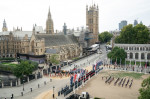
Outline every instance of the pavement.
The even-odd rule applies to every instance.
[[[21,92],[22,92],[25,94],[29,92],[30,92],[30,88],[32,88],[32,90],[34,90],[38,88],[38,83],[41,87],[44,86],[44,82],[47,81],[45,82],[50,82],[50,79],[48,78],[42,77],[44,78],[42,78],[35,80],[28,82],[30,83],[25,83],[24,85],[24,89],[26,90],[23,91],[23,86],[22,85],[17,87],[13,87],[1,88],[0,91],[0,99],[3,99],[5,97],[8,99],[10,98],[7,98],[12,96],[13,93],[14,97],[17,96],[21,96]]]

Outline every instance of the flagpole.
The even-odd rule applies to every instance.
[[[142,70],[141,65],[141,57],[140,60],[140,74],[141,72],[141,68]]]
[[[121,66],[121,57],[120,59],[120,68]]]
[[[136,69],[136,59],[135,61],[134,72],[136,72],[135,67]]]
[[[146,58],[145,70],[145,75],[146,73],[147,64],[147,60]]]
[[[131,59],[130,61],[130,69],[131,67]]]
[[[121,57],[120,59],[120,72],[121,70]]]
[[[126,58],[125,61],[125,72],[127,70],[126,65]]]

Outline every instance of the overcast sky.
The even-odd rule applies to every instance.
[[[14,29],[12,28],[15,27],[22,27],[24,31],[31,31],[33,26],[35,23],[39,26],[43,26],[44,30],[46,26],[46,21],[48,13],[49,5],[54,25],[54,29],[61,30],[64,23],[65,22],[66,23],[68,28],[75,28],[83,26],[85,27],[86,21],[86,4],[91,5],[92,5],[92,0],[1,0],[0,5],[0,27],[2,27],[3,20],[5,19],[7,23],[8,29],[9,31]],[[122,20],[127,20],[129,24],[130,23],[133,23],[134,19],[138,19],[138,21],[143,21],[143,24],[148,25],[146,26],[150,25],[150,0],[93,0],[93,3],[98,4],[99,8],[99,32],[114,30],[118,29],[118,23]]]

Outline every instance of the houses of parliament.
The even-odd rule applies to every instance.
[[[0,58],[11,57],[18,58],[18,57],[22,59],[27,59],[39,62],[40,63],[44,62],[44,60],[49,61],[51,55],[56,54],[59,56],[59,60],[61,61],[65,61],[69,59],[71,59],[75,57],[80,57],[78,56],[82,55],[82,47],[79,43],[76,37],[72,34],[65,35],[65,34],[54,33],[54,29],[53,22],[50,10],[49,8],[48,13],[48,14],[46,22],[46,30],[42,30],[44,29],[40,26],[34,25],[32,31],[23,31],[22,28],[13,28],[13,31],[8,31],[7,25],[5,19],[3,22],[2,32],[0,32]],[[86,26],[88,26],[89,30],[93,35],[91,36],[93,37],[90,41],[90,43],[91,45],[98,41],[98,10],[98,6],[92,5],[89,9],[87,5],[86,10]]]

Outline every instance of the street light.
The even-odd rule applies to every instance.
[[[24,82],[25,80],[23,78],[23,92],[24,90]]]
[[[54,97],[54,89],[55,87],[53,85],[53,99],[54,99],[55,95]]]
[[[24,76],[22,82],[23,80],[23,92],[24,90],[24,80],[25,82],[24,78]]]

